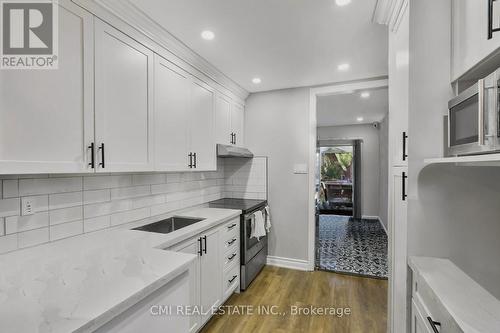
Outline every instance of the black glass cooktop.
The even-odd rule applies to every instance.
[[[209,207],[213,208],[217,208],[234,209],[242,210],[243,214],[254,210],[263,206],[267,205],[267,200],[246,199],[242,199],[224,198],[209,202]]]

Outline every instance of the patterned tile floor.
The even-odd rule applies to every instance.
[[[379,278],[387,278],[388,271],[387,264],[387,250],[388,246],[387,235],[378,221],[369,219],[355,220],[350,217],[333,215],[319,215],[319,225],[317,237],[317,265],[319,269]]]

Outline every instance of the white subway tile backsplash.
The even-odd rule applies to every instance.
[[[33,215],[7,217],[5,220],[5,225],[6,233],[11,234],[31,230],[49,226],[49,215],[47,211],[45,212],[40,212]]]
[[[19,181],[19,195],[24,196],[44,194],[60,193],[69,192],[82,191],[82,177],[66,177],[64,178],[21,179]]]
[[[44,227],[46,228],[37,229],[25,232],[21,232],[17,234],[18,238],[18,248],[23,248],[37,245],[45,243],[49,241],[49,227]]]
[[[11,199],[6,199],[0,200],[0,217],[4,217],[11,216],[20,215],[20,198],[9,198]]]
[[[150,185],[146,185],[144,186],[127,187],[121,188],[111,189],[111,200],[116,200],[129,198],[133,198],[137,197],[146,196],[151,194],[151,187]]]
[[[11,251],[22,248],[107,228],[198,205],[227,196],[259,198],[266,198],[266,178],[265,173],[266,165],[265,161],[245,160],[240,161],[227,159],[219,162],[219,170],[215,172],[157,173],[83,175],[22,175],[0,176],[0,253]],[[20,216],[20,198],[29,196],[33,203],[35,214],[28,216]]]
[[[91,190],[111,188],[127,187],[132,185],[132,175],[106,175],[102,176],[89,176],[83,178],[83,186],[84,190]]]
[[[114,214],[111,215],[111,225],[114,226],[139,220],[144,219],[150,216],[150,209],[151,208],[147,207],[146,208],[136,209],[137,210],[126,211]]]
[[[84,231],[85,233],[103,229],[108,228],[111,226],[110,217],[110,215],[106,215],[104,216],[100,216],[95,218],[85,219],[84,222]]]
[[[18,238],[17,234],[11,234],[13,235],[8,235],[1,237],[0,238],[0,254],[16,250],[18,247]]]
[[[81,206],[83,201],[83,192],[79,191],[80,192],[76,192],[57,194],[53,194],[49,195],[49,207],[51,210],[55,209],[59,209],[77,206]]]
[[[83,233],[83,220],[76,221],[52,226],[49,227],[50,240],[52,241],[73,236]]]
[[[84,204],[88,204],[106,202],[111,200],[111,192],[108,188],[103,190],[98,190],[84,191],[83,194],[83,198]]]
[[[3,198],[14,198],[19,196],[19,181],[16,179],[8,179],[10,180],[5,180],[1,181],[3,184],[2,188]]]
[[[132,177],[132,184],[135,185],[146,185],[159,184],[166,183],[166,174],[134,174]]]
[[[77,206],[73,207],[55,210],[51,210],[49,216],[50,221],[50,225],[55,225],[83,219],[83,206]]]

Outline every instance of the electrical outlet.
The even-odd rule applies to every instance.
[[[28,215],[32,215],[34,214],[33,203],[32,199],[28,198],[22,198],[21,201],[21,215],[23,216]]]

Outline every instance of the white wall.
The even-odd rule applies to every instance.
[[[252,94],[246,101],[245,124],[245,141],[247,146],[254,154],[268,157],[269,196],[268,200],[272,211],[273,227],[269,239],[269,255],[279,257],[307,260],[308,240],[308,174],[293,174],[294,163],[307,164],[309,157],[309,89],[300,88]]]
[[[443,156],[443,116],[447,110],[447,103],[452,94],[450,83],[450,25],[451,5],[450,1],[420,0],[411,2],[410,17],[410,55],[411,59],[410,72],[409,159],[408,246],[409,255],[417,255],[443,257],[449,258],[469,275],[498,298],[500,298],[500,267],[499,263],[500,245],[499,239],[500,231],[500,168],[441,166],[425,166],[423,162],[424,158]]]
[[[319,127],[317,134],[320,140],[330,139],[357,138],[362,139],[361,153],[361,211],[363,216],[380,216],[379,202],[380,170],[380,161],[379,157],[380,153],[379,136],[380,130],[369,124],[355,125]]]

